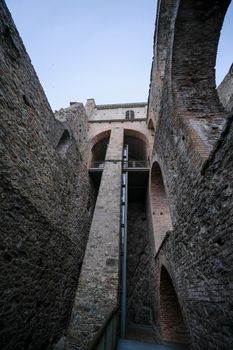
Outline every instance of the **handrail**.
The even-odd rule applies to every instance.
[[[104,347],[102,348],[96,348],[100,345],[101,339],[102,341],[107,333],[108,327],[111,323],[111,321],[114,321],[114,317],[116,318],[118,312],[118,308],[116,307],[114,307],[110,314],[108,316],[105,320],[103,324],[99,330],[94,337],[91,347],[90,346],[89,350],[96,350],[100,349],[107,350],[111,350],[115,349],[116,341],[116,336],[117,324],[113,324],[112,333],[114,336],[112,337],[111,338],[112,342],[111,343],[111,348],[105,348],[105,344],[103,345]]]
[[[95,161],[91,162],[90,168],[100,168],[100,169],[104,168],[105,163],[104,159],[103,161]]]
[[[145,160],[127,160],[127,161],[123,163],[123,167],[126,168],[149,168],[149,161]]]
[[[148,168],[150,167],[149,162],[148,160],[126,160],[128,161],[123,161],[123,168]],[[102,161],[95,161],[91,162],[90,167],[88,168],[93,169],[103,169],[105,165],[106,162],[117,162],[122,160],[104,160]]]

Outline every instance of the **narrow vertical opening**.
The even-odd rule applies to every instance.
[[[151,118],[148,123],[148,129],[149,129],[154,131],[155,129],[154,128],[154,124]]]

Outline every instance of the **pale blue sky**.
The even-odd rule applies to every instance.
[[[39,0],[5,0],[8,6],[50,103],[53,109],[58,109],[68,106],[70,101],[85,102],[87,98],[94,97],[97,104],[147,101],[152,57],[154,27],[156,11],[156,0]],[[233,60],[233,47],[232,43],[233,25],[233,7],[232,5],[227,14],[219,47],[219,53],[217,63],[217,84],[221,81],[227,72]]]

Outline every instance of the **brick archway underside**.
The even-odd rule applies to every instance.
[[[170,343],[189,344],[189,339],[179,303],[172,281],[169,274],[163,265],[161,269],[160,282],[160,308],[159,312],[160,316],[159,320],[160,322],[160,326],[161,340],[166,343]]]

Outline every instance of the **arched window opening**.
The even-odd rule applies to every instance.
[[[109,137],[105,137],[97,142],[92,148],[92,163],[96,163],[96,165],[101,166],[101,163],[103,166],[103,162],[104,164],[106,154],[109,141]],[[98,163],[100,164],[97,164]]]
[[[88,165],[89,169],[89,173],[96,189],[98,193],[98,190],[100,185],[102,174],[102,172],[104,168],[106,155],[110,137],[111,131],[112,130],[102,131],[101,133],[96,135],[90,142],[89,149],[90,151]]]
[[[67,152],[71,144],[71,137],[69,131],[66,129],[65,129],[56,147],[56,151],[63,157]]]
[[[160,297],[159,314],[160,330],[161,340],[166,343],[179,344],[187,345],[190,343],[189,338],[186,327],[184,322],[180,305],[177,296],[176,292],[169,274],[163,265],[161,269],[160,284]]]
[[[136,137],[132,136],[125,135],[124,140],[124,144],[127,145],[128,145],[128,155],[129,161],[136,160],[145,160],[147,159],[146,144],[141,140]]]
[[[125,118],[128,120],[133,120],[135,118],[135,114],[133,110],[127,110],[125,114]]]
[[[128,176],[128,201],[131,202],[140,201],[145,202],[145,194],[147,193],[147,189],[149,170],[149,165],[148,158],[149,152],[148,148],[149,148],[148,144],[147,139],[144,134],[134,130],[126,129],[124,131],[124,146],[127,146],[128,152],[128,161],[123,164],[123,167],[129,169]]]
[[[172,230],[172,224],[169,207],[161,171],[159,164],[155,162],[152,167],[151,176],[151,203],[152,217],[154,236],[156,251],[158,249],[162,242],[165,236],[167,231]]]

